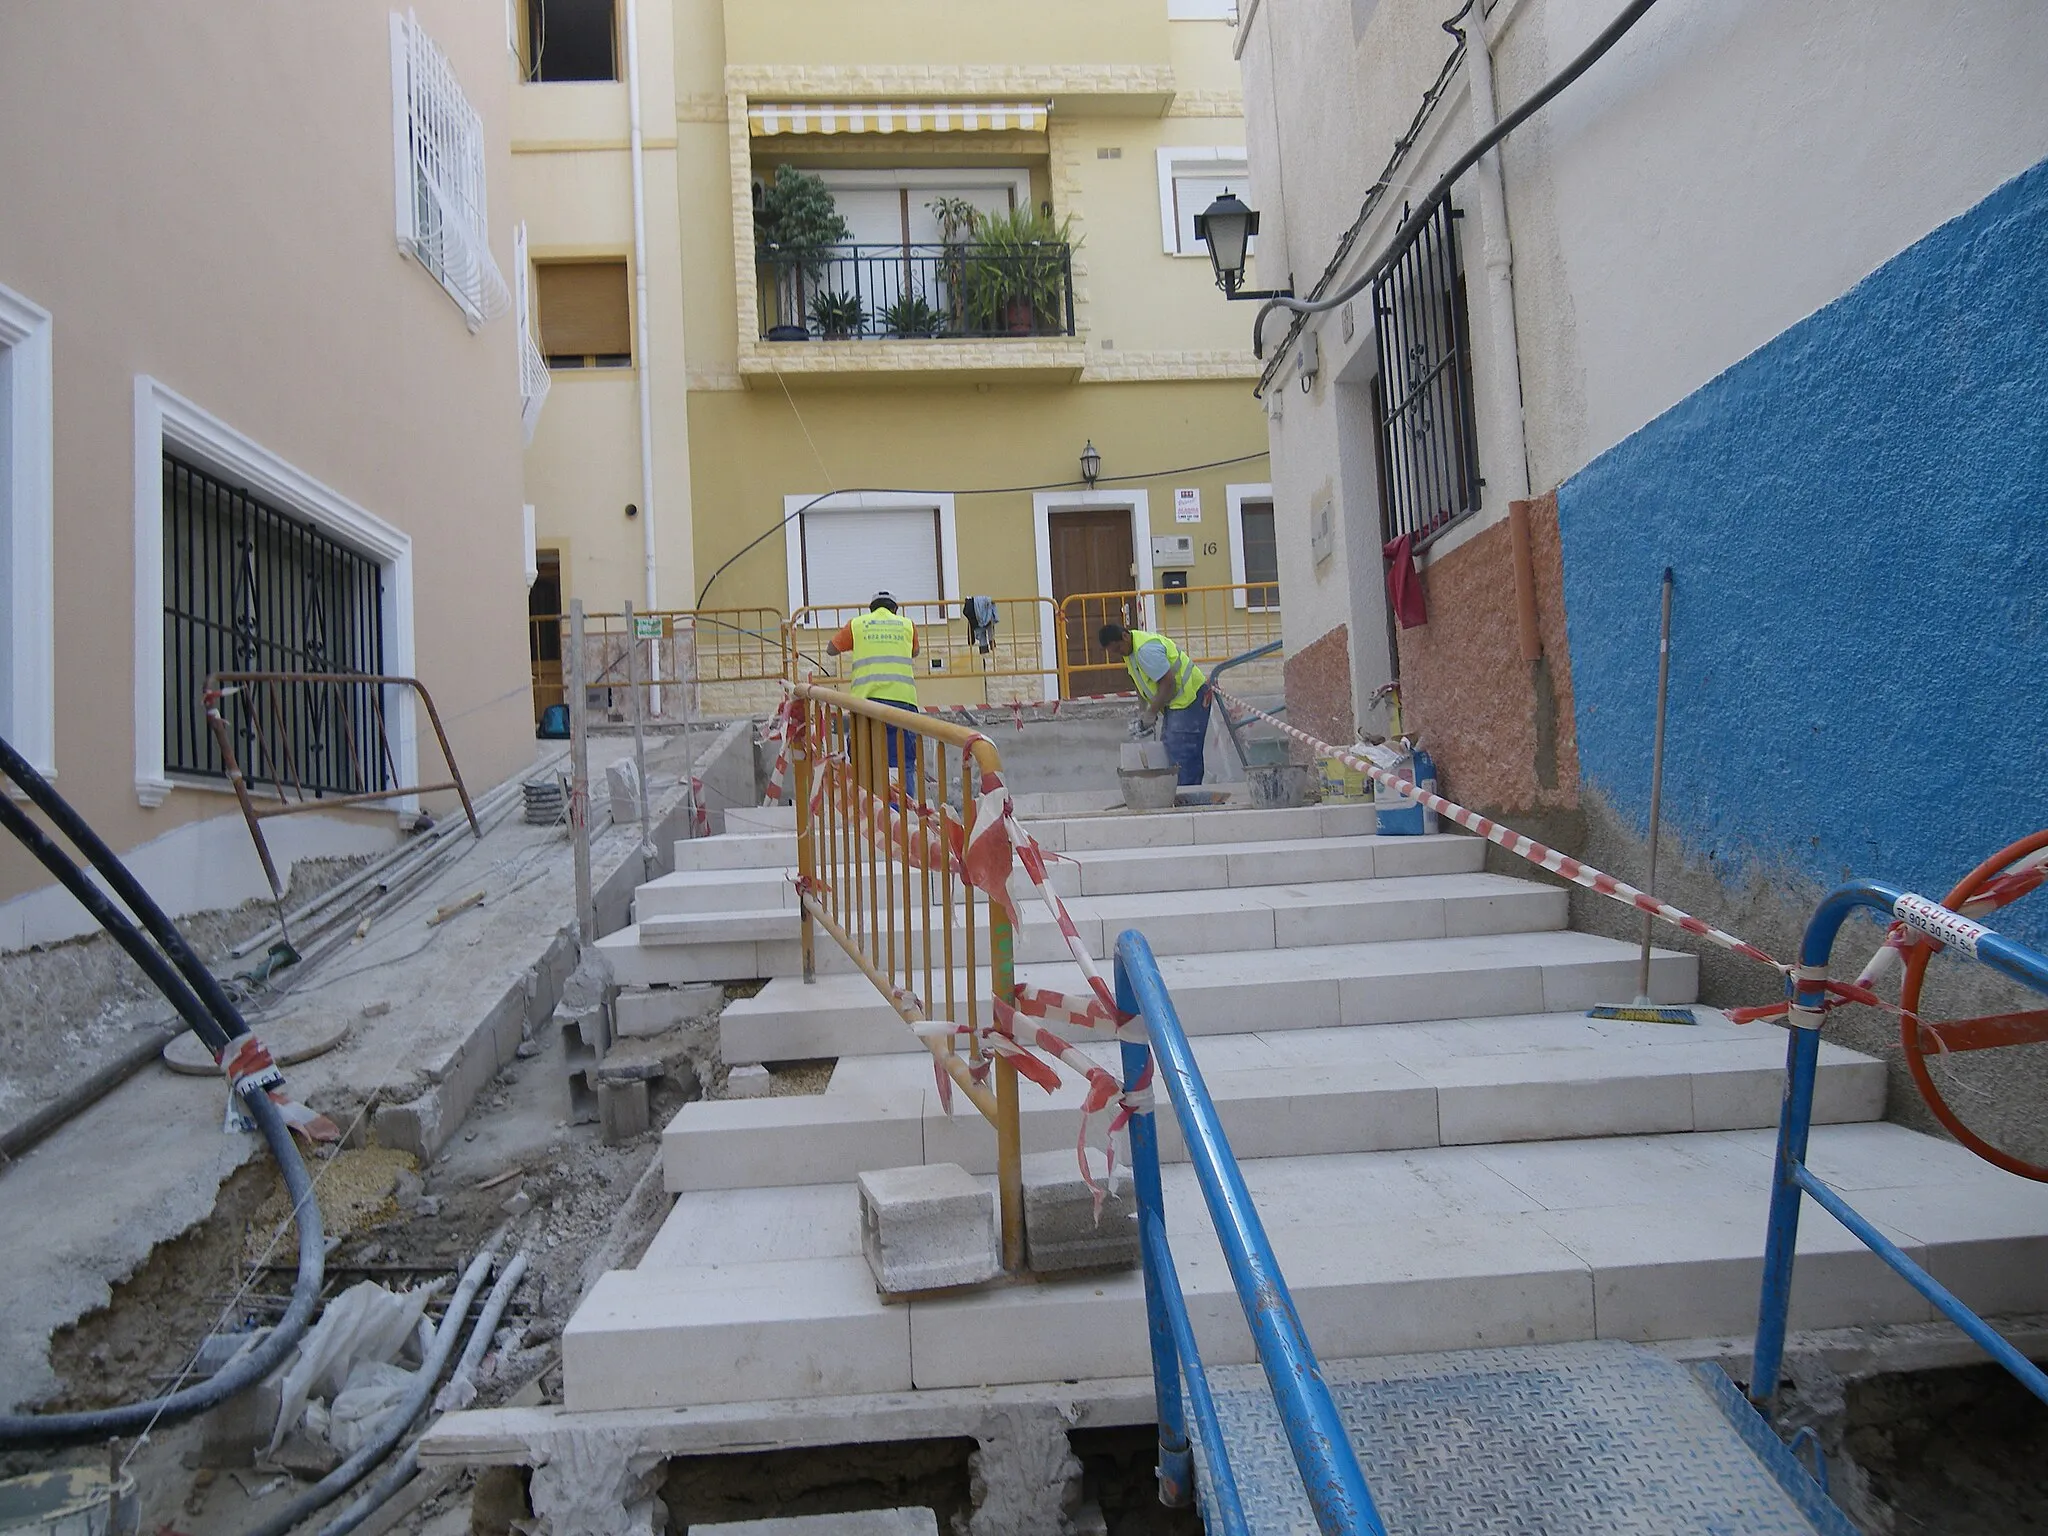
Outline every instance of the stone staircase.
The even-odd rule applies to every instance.
[[[1561,889],[1483,872],[1483,843],[1463,836],[1379,838],[1366,807],[1083,815],[1029,823],[1042,844],[1068,856],[1053,875],[1093,956],[1132,926],[1150,939],[1313,1342],[1324,1360],[1520,1345],[1741,1336],[1754,1326],[1784,1042],[1776,1027],[1736,1027],[1705,1007],[1695,1028],[1587,1019],[1585,1008],[1634,994],[1633,948],[1569,930]],[[728,1063],[839,1058],[822,1095],[692,1102],[664,1132],[664,1168],[675,1209],[636,1269],[605,1274],[564,1331],[565,1407],[575,1413],[1145,1376],[1150,1371],[1139,1274],[1085,1274],[894,1305],[880,1300],[860,1251],[856,1173],[922,1162],[954,1162],[992,1176],[994,1134],[965,1103],[941,1110],[930,1063],[901,1022],[821,934],[815,985],[799,973],[790,811],[733,813],[727,834],[678,846],[676,872],[639,889],[636,925],[601,942],[622,985],[770,977],[757,996],[727,1005],[720,1029]],[[1811,1163],[1969,1304],[1996,1315],[2048,1307],[2048,1190],[2012,1179],[1953,1146],[1882,1122],[1883,1065],[1824,1045]],[[1799,1328],[1923,1321],[1930,1308],[1828,1216],[1808,1210],[1791,1321]],[[1220,1366],[1251,1361],[1250,1339],[1169,1110],[1159,1116],[1171,1241],[1205,1358]],[[1018,935],[1019,977],[1072,991],[1081,984],[1050,920],[1029,912]],[[1079,1087],[1048,1096],[1025,1084],[1025,1151],[1074,1147]],[[1659,949],[1651,973],[1658,1002],[1693,998],[1696,960]],[[1082,1047],[1114,1071],[1114,1046]]]

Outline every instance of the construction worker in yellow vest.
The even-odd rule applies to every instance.
[[[842,627],[827,645],[830,655],[852,655],[851,692],[856,696],[913,712],[918,712],[915,659],[920,649],[915,623],[901,616],[897,600],[885,590],[872,596],[868,610]],[[914,736],[905,743],[904,777],[908,778],[916,773],[916,746]],[[892,726],[887,729],[888,763],[892,769],[898,764],[898,729]]]
[[[1097,636],[1112,661],[1122,661],[1134,682],[1140,699],[1140,712],[1133,726],[1133,735],[1146,734],[1156,725],[1171,761],[1178,770],[1177,783],[1182,786],[1201,785],[1205,774],[1204,751],[1212,695],[1203,672],[1172,639],[1154,632],[1130,629],[1119,623],[1105,623]]]

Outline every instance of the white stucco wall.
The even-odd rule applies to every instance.
[[[1664,0],[1611,52],[1502,148],[1512,260],[1522,430],[1488,384],[1509,363],[1489,343],[1481,252],[1487,233],[1471,173],[1455,189],[1470,300],[1484,508],[1432,547],[1438,559],[1505,515],[1512,460],[1526,449],[1529,487],[1540,494],[2048,152],[2048,7],[2031,0],[1873,6],[1842,0]],[[1238,42],[1251,165],[1263,221],[1259,282],[1309,288],[1322,273],[1452,46],[1437,8],[1246,0]],[[1285,367],[1272,463],[1291,649],[1350,622],[1360,701],[1383,677],[1359,635],[1382,617],[1376,479],[1369,418],[1357,397],[1376,371],[1368,299],[1358,299],[1349,341],[1338,312],[1315,319],[1323,376],[1306,396]],[[1497,0],[1490,12],[1499,111],[1511,110],[1578,53],[1619,12],[1619,0]],[[1340,269],[1337,289],[1383,252],[1401,214],[1476,137],[1467,69],[1461,68],[1421,131],[1389,194]],[[1341,511],[1335,557],[1317,580],[1308,547],[1317,495],[1334,494]],[[1285,316],[1267,322],[1270,343],[1285,334]]]

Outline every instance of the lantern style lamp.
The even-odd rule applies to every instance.
[[[1218,286],[1228,299],[1263,299],[1292,296],[1292,289],[1248,291],[1241,290],[1251,237],[1258,233],[1259,215],[1227,189],[1194,220],[1194,234],[1206,244]]]
[[[1101,465],[1101,456],[1091,440],[1087,441],[1080,457],[1080,467],[1083,480],[1088,487],[1093,487],[1099,474]]]

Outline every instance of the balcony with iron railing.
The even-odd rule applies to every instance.
[[[838,244],[795,251],[769,246],[756,253],[758,341],[741,345],[741,373],[778,374],[913,372],[1078,375],[1084,356],[1076,333],[1073,247],[1064,241]]]

